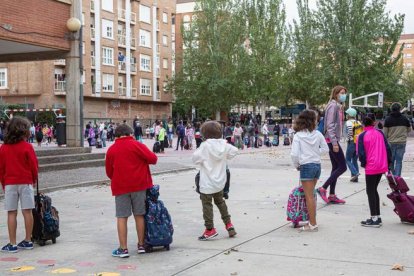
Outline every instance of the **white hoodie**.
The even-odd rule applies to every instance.
[[[228,144],[226,140],[222,139],[208,139],[200,145],[200,146],[194,153],[192,159],[195,164],[200,166],[200,192],[204,194],[213,194],[222,191],[224,188],[226,180],[226,172],[227,160],[231,159],[236,156],[238,149],[232,145]]]
[[[296,133],[293,140],[291,152],[291,155],[294,166],[297,168],[301,165],[312,163],[321,163],[321,155],[325,153],[329,152],[329,148],[326,142],[324,136],[320,132],[315,130],[311,132],[305,130]]]

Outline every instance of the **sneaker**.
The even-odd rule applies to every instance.
[[[368,227],[373,227],[377,228],[381,227],[380,220],[381,219],[376,219],[378,220],[374,221],[370,218],[365,221],[361,221],[361,226]]]
[[[382,227],[382,219],[380,218],[378,218],[378,222]]]
[[[30,250],[33,249],[33,242],[24,240],[22,241],[16,246],[20,249]]]
[[[137,250],[138,254],[145,254],[146,252],[145,247],[143,245],[139,245],[138,243]]]
[[[200,241],[204,241],[209,240],[219,235],[217,234],[219,233],[217,233],[215,228],[213,228],[209,230],[207,228],[204,232],[203,235],[198,238]]]
[[[3,252],[10,253],[17,253],[18,251],[18,247],[15,245],[13,245],[9,243],[8,244],[3,247],[2,247],[1,251]]]
[[[238,233],[235,230],[235,229],[232,223],[230,222],[228,222],[225,226],[226,230],[228,231],[229,237],[233,237]]]
[[[329,203],[334,204],[345,204],[346,202],[345,200],[339,199],[336,195],[332,195],[327,199],[329,199]]]
[[[128,249],[125,249],[120,248],[113,250],[112,255],[113,257],[128,258],[129,256]]]
[[[360,174],[359,173],[351,177],[350,182],[356,182],[354,183],[358,182],[358,177]]]
[[[327,194],[326,188],[325,190],[323,187],[321,187],[316,190],[318,194],[319,194],[323,201],[324,199],[325,203],[329,203],[329,200],[326,194]]]

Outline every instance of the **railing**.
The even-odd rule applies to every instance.
[[[130,66],[131,72],[131,73],[135,74],[134,73],[136,74],[137,70],[137,64],[131,63],[131,68]]]
[[[156,20],[156,30],[159,31],[160,31],[160,21],[158,20]]]
[[[131,21],[130,19],[131,24],[136,24],[136,13],[132,12],[131,12],[130,17]]]
[[[118,89],[119,96],[125,97],[126,95],[126,87],[119,86]]]
[[[91,56],[91,67],[95,67],[95,56]]]
[[[136,47],[136,39],[132,37],[131,38],[131,45],[130,43],[131,48],[135,49]]]
[[[54,86],[54,91],[57,92],[65,92],[66,90],[66,81],[55,81]]]
[[[136,88],[132,88],[131,91],[131,98],[137,98],[137,89]]]
[[[58,60],[54,60],[54,65],[63,66],[67,65],[66,64],[66,60],[64,59],[60,59]]]
[[[127,20],[126,19],[126,11],[123,9],[119,9],[118,12],[118,20],[123,21]]]
[[[93,27],[91,27],[91,40],[95,40],[95,28]]]
[[[118,46],[124,47],[125,49],[126,45],[126,37],[123,35],[118,35]]]
[[[126,71],[126,65],[124,61],[118,61],[118,70],[124,72]]]
[[[90,2],[91,6],[91,12],[94,13],[95,11],[95,1],[93,0],[91,0],[91,4]]]

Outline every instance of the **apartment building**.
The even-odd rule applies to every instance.
[[[84,114],[85,120],[116,120],[131,119],[137,116],[141,118],[150,120],[167,118],[171,115],[172,107],[172,95],[163,90],[169,78],[173,75],[175,67],[173,59],[174,55],[175,26],[174,22],[175,8],[175,0],[83,0],[83,13],[82,17],[83,33],[82,53],[83,69],[82,79],[84,98]],[[30,108],[65,108],[65,103],[66,87],[66,80],[65,59],[60,60],[19,63],[0,63],[0,94],[4,103],[23,104]],[[3,95],[1,91],[5,88],[10,92]]]
[[[414,68],[414,34],[405,34],[401,35],[395,50],[394,55],[395,57],[398,53],[402,45],[403,45],[402,57],[403,63],[403,68],[405,72],[411,71],[412,72]]]

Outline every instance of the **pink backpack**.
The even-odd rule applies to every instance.
[[[299,187],[294,188],[291,192],[288,199],[287,210],[287,220],[292,222],[294,228],[298,227],[300,222],[304,222],[309,220],[308,210],[307,209],[304,191],[302,186],[297,186]],[[314,191],[315,205],[316,203],[317,198],[316,194],[316,191]]]

